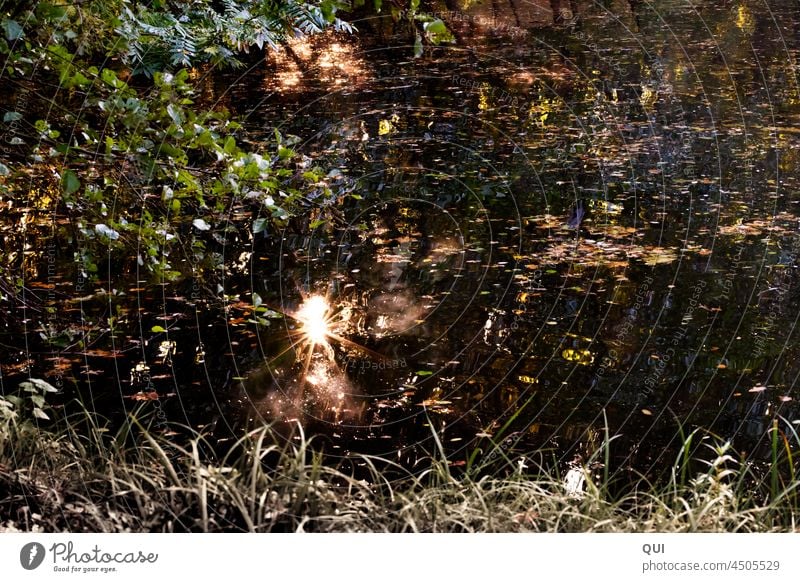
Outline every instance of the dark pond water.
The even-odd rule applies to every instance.
[[[322,435],[336,455],[359,450],[397,455],[407,463],[436,448],[432,428],[456,464],[514,418],[503,434],[520,453],[548,446],[563,461],[596,449],[606,425],[614,436],[614,468],[655,466],[673,460],[680,430],[711,430],[756,457],[766,454],[766,432],[776,419],[785,430],[798,424],[799,233],[800,7],[795,0],[554,2],[536,0],[440,9],[458,41],[415,56],[408,27],[376,17],[358,21],[359,37],[326,37],[292,44],[293,53],[273,55],[242,72],[208,75],[202,85],[208,107],[223,105],[245,119],[245,138],[255,145],[278,129],[301,138],[295,149],[313,158],[330,160],[352,183],[354,196],[344,198],[324,225],[297,219],[282,233],[260,233],[251,241],[231,241],[224,251],[231,275],[224,278],[224,307],[193,301],[189,282],[174,289],[137,287],[136,280],[106,281],[105,289],[128,287],[127,300],[87,299],[85,309],[99,322],[122,304],[116,333],[97,331],[83,351],[37,348],[37,330],[28,329],[29,350],[20,349],[20,335],[2,337],[6,383],[29,370],[75,378],[82,392],[104,410],[125,409],[142,389],[144,364],[169,418],[233,435],[245,421],[300,420],[309,432]],[[308,357],[291,350],[298,326],[291,318],[273,319],[268,327],[253,326],[247,311],[255,292],[270,309],[292,314],[310,294],[328,297],[333,337]],[[59,264],[59,276],[75,285],[73,267]],[[170,327],[170,335],[148,332],[155,324]]]

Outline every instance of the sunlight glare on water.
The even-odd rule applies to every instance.
[[[317,295],[307,299],[301,307],[297,314],[297,319],[303,324],[302,331],[309,341],[313,344],[326,344],[329,333],[329,328],[326,316],[329,310],[329,305],[325,298]]]

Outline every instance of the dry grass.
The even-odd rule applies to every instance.
[[[546,532],[798,531],[798,483],[792,450],[775,435],[772,468],[760,474],[751,466],[737,461],[726,444],[709,440],[701,446],[709,451],[705,472],[689,475],[692,434],[667,483],[652,486],[643,479],[623,493],[611,495],[607,486],[588,477],[582,493],[569,492],[562,479],[542,468],[524,469],[515,464],[501,479],[485,474],[477,464],[456,476],[445,461],[433,459],[429,470],[415,475],[383,460],[362,456],[350,460],[366,468],[367,478],[357,478],[342,463],[331,467],[301,431],[289,446],[268,425],[248,433],[221,456],[209,454],[213,447],[198,433],[178,444],[172,439],[152,434],[136,416],[113,435],[88,412],[66,419],[63,430],[45,429],[5,405],[0,424],[0,531],[150,531],[487,532],[531,531]]]

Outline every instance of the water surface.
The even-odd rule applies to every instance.
[[[457,39],[453,45],[430,46],[416,59],[409,24],[372,16],[356,22],[362,34],[297,41],[286,51],[256,60],[244,71],[205,74],[202,101],[209,107],[226,106],[245,120],[242,138],[256,146],[278,130],[301,138],[295,149],[315,160],[327,160],[351,186],[328,213],[291,220],[285,230],[225,241],[221,302],[206,302],[193,296],[197,281],[155,289],[129,278],[104,282],[103,287],[127,290],[113,305],[125,314],[113,334],[98,332],[86,350],[65,346],[56,354],[38,346],[36,329],[23,330],[31,344],[26,357],[18,335],[3,337],[5,380],[33,369],[70,378],[106,411],[129,407],[147,381],[172,418],[231,435],[247,420],[299,422],[325,438],[336,455],[360,450],[398,456],[412,467],[417,457],[435,450],[434,431],[456,465],[500,432],[517,454],[547,446],[563,461],[595,451],[605,428],[619,437],[613,448],[614,466],[643,469],[671,461],[679,435],[700,428],[730,439],[754,457],[766,454],[767,431],[776,420],[784,430],[797,425],[798,212],[799,6],[792,0],[721,2],[537,2],[438,9]],[[307,364],[291,348],[298,324],[289,317],[270,319],[269,327],[252,323],[253,292],[273,311],[292,314],[311,293],[329,298],[339,339],[316,351]],[[100,295],[82,303],[87,324],[107,316],[112,303]],[[67,294],[84,295],[66,261],[58,270]],[[159,321],[170,334],[147,332]],[[145,380],[135,366],[150,369]]]

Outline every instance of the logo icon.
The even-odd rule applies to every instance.
[[[45,557],[45,549],[43,545],[37,542],[30,542],[23,546],[20,552],[20,562],[23,568],[27,570],[33,570],[39,567],[42,563]]]

